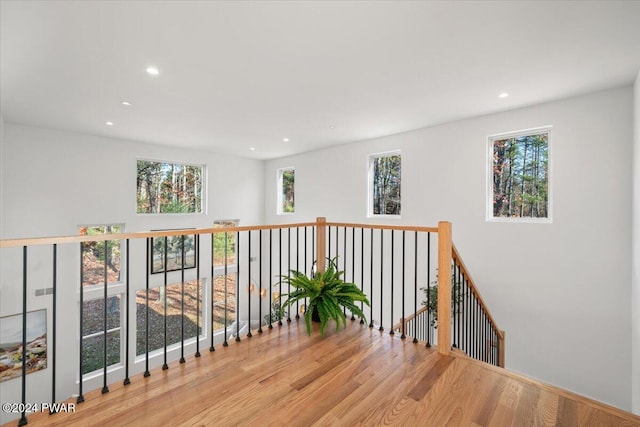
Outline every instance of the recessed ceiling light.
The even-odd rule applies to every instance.
[[[255,147],[250,147],[249,150],[251,151],[255,151]]]
[[[121,101],[121,104],[124,106],[131,106],[132,104],[131,102],[127,101]]]
[[[509,93],[507,92],[503,92],[498,95],[499,98],[505,98],[509,97]]]
[[[289,142],[289,138],[283,138],[284,143],[285,142]]]
[[[155,67],[148,67],[146,70],[148,74],[153,75],[159,75],[159,70]]]
[[[335,125],[334,125],[327,126],[331,129],[335,129],[337,127]]]
[[[108,120],[105,124],[108,126],[113,126],[113,122],[109,121]]]

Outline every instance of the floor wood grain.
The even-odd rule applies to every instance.
[[[76,413],[32,414],[28,417],[29,426],[83,426],[102,425],[169,426],[512,426],[578,426],[601,427],[640,426],[640,417],[510,372],[472,360],[455,352],[450,356],[442,356],[422,343],[416,344],[354,322],[339,332],[327,328],[326,336],[320,337],[317,328],[311,337],[306,335],[304,322],[295,320],[236,343],[217,347],[215,352],[203,352],[201,358],[190,357],[185,364],[172,363],[169,370],[153,370],[151,377],[133,376],[130,385],[113,384],[107,394],[101,395],[99,390],[85,394],[85,403],[77,405]],[[5,425],[16,426],[17,421]]]

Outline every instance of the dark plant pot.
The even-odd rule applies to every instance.
[[[321,321],[317,307],[314,306],[313,310],[312,311],[312,321],[320,323]]]

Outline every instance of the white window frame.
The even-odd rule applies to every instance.
[[[277,169],[277,179],[276,183],[277,193],[277,215],[295,215],[295,166],[289,166],[289,167],[285,167]],[[285,212],[283,209],[283,204],[284,200],[283,195],[283,174],[288,171],[294,171],[294,208],[293,212]]]
[[[528,223],[551,224],[553,216],[553,196],[552,173],[552,126],[548,125],[539,127],[497,134],[487,136],[486,155],[486,222],[513,223]],[[544,218],[524,217],[493,217],[493,200],[494,196],[493,189],[493,145],[495,140],[499,140],[511,138],[515,138],[527,135],[534,135],[547,133],[547,159],[548,163],[547,178],[547,191],[548,199],[547,211],[548,215]]]
[[[401,150],[393,150],[391,151],[369,154],[367,158],[367,218],[381,218],[400,219],[402,214],[375,214],[373,209],[374,197],[373,193],[374,169],[374,161],[379,158],[383,157],[400,156],[401,177],[402,179],[402,155]],[[401,204],[401,211],[402,209],[402,202]]]

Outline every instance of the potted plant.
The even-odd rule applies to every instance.
[[[359,301],[369,306],[369,302],[366,295],[353,283],[347,283],[342,278],[344,271],[339,271],[333,258],[330,262],[325,272],[313,272],[310,277],[296,270],[290,270],[290,275],[281,277],[280,283],[290,286],[295,289],[287,295],[287,300],[280,305],[283,310],[298,301],[308,300],[304,314],[308,334],[311,334],[312,313],[316,310],[321,326],[321,336],[324,333],[328,320],[333,319],[336,323],[337,331],[341,323],[346,328],[346,321],[345,308],[354,315],[366,320],[364,313],[355,303]]]
[[[430,317],[429,325],[437,330],[438,324],[438,288],[437,273],[436,275],[436,279],[431,282],[431,287],[424,287],[420,288],[425,294],[426,299],[422,301],[421,305],[426,306]],[[461,306],[467,293],[462,289],[463,284],[462,281],[457,278],[453,269],[452,268],[451,287],[451,310],[457,314],[461,313]]]

